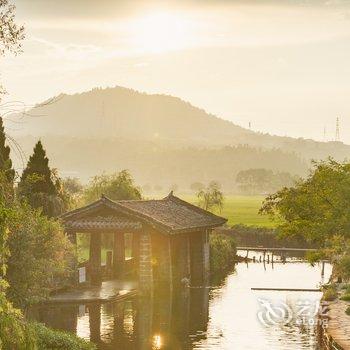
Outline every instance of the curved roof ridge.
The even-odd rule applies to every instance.
[[[227,219],[221,217],[183,200],[175,196],[171,191],[168,196],[162,199],[142,200],[123,200],[115,201],[110,199],[104,195],[96,201],[81,208],[76,209],[62,215],[61,217],[64,221],[73,220],[78,220],[83,216],[90,213],[94,214],[98,210],[105,208],[111,209],[122,215],[132,216],[153,226],[157,226],[166,231],[175,232],[187,231],[206,228],[211,228],[220,226],[227,222]]]

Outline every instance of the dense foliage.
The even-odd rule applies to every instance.
[[[278,228],[283,236],[304,237],[309,241],[323,248],[320,252],[309,257],[313,261],[327,257],[331,258],[335,265],[335,269],[344,274],[350,275],[349,265],[350,247],[350,163],[337,163],[332,158],[326,161],[314,163],[314,167],[309,176],[304,180],[299,180],[294,187],[285,188],[266,198],[261,209],[261,213],[266,213],[281,219],[281,223]]]
[[[40,211],[31,208],[25,204],[17,204],[14,208],[14,214],[9,223],[9,228],[10,234],[8,244],[11,254],[8,260],[8,271],[7,276],[10,286],[8,295],[15,305],[23,309],[29,305],[47,298],[50,292],[69,283],[73,272],[72,269],[75,265],[74,249],[58,222],[45,216],[41,215]]]
[[[84,196],[84,201],[88,203],[92,202],[100,198],[104,195],[113,200],[119,200],[140,199],[142,198],[141,191],[134,183],[134,181],[130,173],[126,170],[122,170],[121,172],[110,175],[103,174],[99,176],[95,176],[89,184],[85,191]]]
[[[35,338],[31,331],[27,326],[20,311],[14,308],[11,302],[8,301],[6,294],[8,288],[8,284],[5,279],[6,275],[6,261],[10,253],[7,242],[9,233],[8,226],[9,221],[13,213],[12,209],[7,207],[4,203],[3,192],[1,192],[0,201],[0,349],[4,349],[27,350],[34,349],[34,340]],[[3,182],[6,175],[0,173]]]
[[[0,140],[1,154],[0,190],[0,349],[29,350],[34,349],[34,336],[28,328],[20,311],[14,308],[12,304],[7,300],[6,291],[8,287],[8,283],[5,279],[6,275],[6,262],[10,252],[7,243],[9,233],[8,224],[9,220],[13,214],[12,210],[8,205],[12,200],[12,194],[13,190],[12,185],[13,178],[12,165],[9,160],[9,150],[5,144],[4,131],[1,124]],[[24,30],[22,26],[18,26],[15,22],[15,7],[9,4],[9,0],[0,0],[0,55],[2,56],[7,51],[17,53],[20,49],[22,40],[24,36]],[[0,85],[0,95],[6,91]]]
[[[236,245],[235,241],[232,236],[216,233],[210,234],[210,268],[212,276],[219,276],[221,275],[234,266],[234,264],[236,257]]]
[[[95,345],[75,336],[75,335],[65,332],[50,329],[39,323],[31,324],[31,327],[34,331],[37,338],[36,342],[37,350],[92,350],[97,349]]]

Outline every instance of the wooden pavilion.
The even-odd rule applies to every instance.
[[[116,278],[123,276],[125,261],[125,244],[124,233],[132,233],[132,256],[137,268],[139,279],[139,287],[142,293],[151,292],[155,282],[162,284],[172,289],[174,285],[179,285],[187,281],[192,285],[207,285],[209,274],[209,248],[208,235],[213,228],[223,225],[227,220],[184,201],[175,196],[171,192],[166,198],[158,200],[133,200],[113,201],[105,196],[91,204],[64,214],[62,218],[67,234],[75,241],[77,233],[90,233],[90,251],[89,260],[90,282],[94,285],[100,285],[102,280],[101,269],[101,237],[102,233],[113,235],[113,247],[112,268]]]

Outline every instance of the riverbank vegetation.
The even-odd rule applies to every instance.
[[[10,153],[10,148],[7,143],[2,118],[0,118],[0,349],[26,350],[95,349],[93,346],[73,335],[51,330],[42,325],[38,325],[28,322],[24,316],[27,306],[44,298],[56,287],[56,281],[63,283],[69,279],[70,271],[69,267],[75,261],[72,248],[59,223],[49,217],[59,214],[69,206],[65,194],[62,190],[61,182],[56,173],[49,168],[45,150],[39,140],[22,175],[19,185],[15,187],[16,179],[16,173],[13,168]],[[24,38],[24,26],[18,26],[15,21],[15,6],[10,4],[8,0],[2,0],[0,4],[1,31],[0,40],[0,55],[10,52],[17,54],[21,51],[21,43]],[[0,86],[0,95],[5,93],[4,87]],[[17,143],[12,140],[18,148]]]
[[[79,340],[75,335],[52,331],[43,326],[36,326],[27,321],[24,316],[28,306],[34,304],[47,298],[52,291],[70,283],[75,263],[75,258],[72,245],[68,239],[58,221],[43,214],[41,209],[32,208],[24,199],[17,196],[17,189],[6,174],[10,162],[0,164],[0,277],[0,349],[28,350],[65,349],[94,349],[87,343]],[[0,127],[0,158],[4,158],[1,152],[4,140],[2,127]],[[2,126],[2,122],[0,118],[0,126]],[[41,197],[46,195],[42,192]]]
[[[226,274],[229,270],[233,268],[236,260],[236,244],[234,238],[224,234],[214,233],[210,235],[210,271],[213,278],[217,279]]]
[[[269,215],[281,221],[278,227],[281,237],[300,237],[321,248],[317,252],[309,254],[309,259],[311,263],[321,260],[329,259],[334,266],[333,274],[340,279],[348,280],[350,276],[350,213],[349,209],[350,203],[350,164],[337,162],[331,158],[326,161],[315,162],[312,170],[306,180],[299,180],[294,187],[285,188],[266,198],[261,209],[261,213]]]
[[[263,247],[268,248],[272,247],[279,248],[277,247],[292,248],[315,248],[315,245],[309,242],[303,237],[281,237],[278,232],[278,229],[263,227],[258,227],[242,225],[235,225],[230,228],[225,228],[221,230],[235,239],[237,246],[242,246]]]

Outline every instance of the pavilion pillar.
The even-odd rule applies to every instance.
[[[173,235],[171,244],[172,248],[173,274],[173,281],[174,285],[179,286],[186,286],[186,279],[189,284],[190,280],[191,269],[190,262],[190,243],[189,236],[186,234]]]
[[[133,266],[135,270],[138,270],[139,265],[140,247],[140,237],[139,233],[135,233],[135,231],[132,235],[132,250]]]
[[[140,245],[139,249],[140,253],[139,258],[139,288],[142,295],[152,295],[153,291],[153,279],[152,256],[152,248],[151,235],[149,231],[142,230],[139,235],[140,239]]]
[[[208,284],[210,271],[209,250],[208,232],[206,230],[204,231],[191,233],[190,238],[191,265],[191,284],[195,286],[205,286]]]
[[[90,234],[90,254],[89,258],[90,278],[91,284],[100,286],[102,284],[101,263],[101,234],[96,232]]]
[[[125,244],[124,233],[116,232],[114,235],[113,257],[113,265],[114,277],[119,278],[123,277],[124,273],[125,257]]]
[[[155,232],[152,238],[152,247],[153,249],[152,254],[154,258],[155,263],[154,278],[157,288],[160,287],[161,290],[168,290],[172,291],[173,285],[173,271],[171,251],[171,236],[166,234]]]

